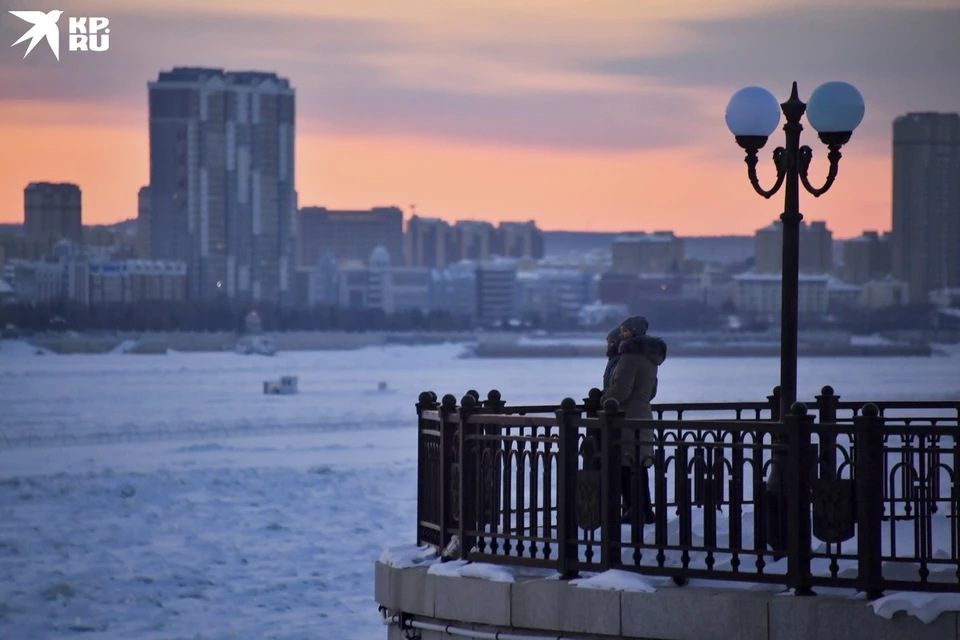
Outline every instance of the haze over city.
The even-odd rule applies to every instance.
[[[372,0],[353,4],[288,0],[268,5],[252,2],[138,2],[68,0],[57,6],[69,15],[105,15],[111,20],[110,50],[98,54],[62,56],[60,62],[41,47],[24,60],[22,48],[0,47],[0,222],[22,221],[24,185],[33,181],[74,182],[83,189],[84,224],[103,224],[137,216],[137,190],[149,181],[146,83],[163,70],[182,64],[275,71],[290,79],[297,92],[296,181],[300,205],[360,208],[390,204],[446,219],[536,220],[541,228],[607,231],[670,229],[681,235],[746,234],[769,223],[782,204],[757,198],[746,181],[742,155],[722,121],[724,105],[734,91],[748,84],[764,86],[785,101],[792,80],[798,80],[802,99],[825,80],[847,80],[859,87],[867,106],[865,119],[844,152],[841,176],[828,198],[802,200],[806,218],[827,220],[838,237],[856,236],[861,230],[891,228],[891,122],[908,111],[955,111],[960,103],[960,9],[954,1],[900,0],[790,3],[781,1],[583,2],[574,0],[457,2]],[[6,11],[27,8],[3,2],[0,41],[13,44],[25,25]],[[811,135],[816,177],[826,172],[825,150]],[[771,182],[770,144],[763,152],[762,177]]]

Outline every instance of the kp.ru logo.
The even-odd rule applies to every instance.
[[[104,17],[69,17],[68,51],[86,52],[90,51],[101,52],[109,50],[109,20]],[[26,33],[10,46],[15,46],[29,39],[24,59],[41,40],[45,39],[59,62],[60,36],[58,22],[63,12],[59,10],[53,10],[45,13],[41,11],[8,11],[13,15],[33,25]]]

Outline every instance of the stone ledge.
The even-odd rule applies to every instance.
[[[876,615],[864,600],[824,595],[800,597],[717,587],[663,587],[652,594],[581,588],[559,580],[518,577],[515,583],[495,582],[484,579],[430,575],[426,567],[400,569],[377,563],[374,589],[377,602],[394,613],[404,612],[424,621],[485,630],[556,637],[560,635],[586,639],[639,638],[645,640],[801,640],[812,638],[862,640],[960,640],[960,615],[946,612],[929,625],[912,616],[897,614],[891,621]],[[398,637],[395,624],[383,633],[390,638]],[[423,640],[434,638],[434,634],[423,632]]]

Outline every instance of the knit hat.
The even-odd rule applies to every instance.
[[[620,342],[620,330],[621,332],[620,326],[617,326],[608,333],[606,337],[606,342]]]
[[[646,334],[649,324],[646,318],[642,316],[633,316],[623,320],[620,326],[633,332],[635,336],[642,336]]]

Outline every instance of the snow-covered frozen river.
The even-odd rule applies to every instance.
[[[375,348],[346,353],[282,353],[272,359],[221,354],[38,356],[19,342],[0,345],[0,638],[31,639],[71,637],[125,639],[263,638],[380,640],[385,636],[373,598],[373,563],[385,546],[414,541],[416,447],[414,402],[424,388],[460,396],[468,389],[500,389],[508,403],[558,403],[565,395],[580,398],[599,381],[603,363],[598,360],[459,360],[457,346]],[[811,398],[826,383],[847,399],[946,399],[960,396],[960,357],[939,358],[803,360],[800,366],[800,397]],[[779,373],[777,359],[669,359],[661,369],[659,401],[757,400],[769,393]],[[261,382],[288,374],[299,376],[299,396],[263,396]]]

